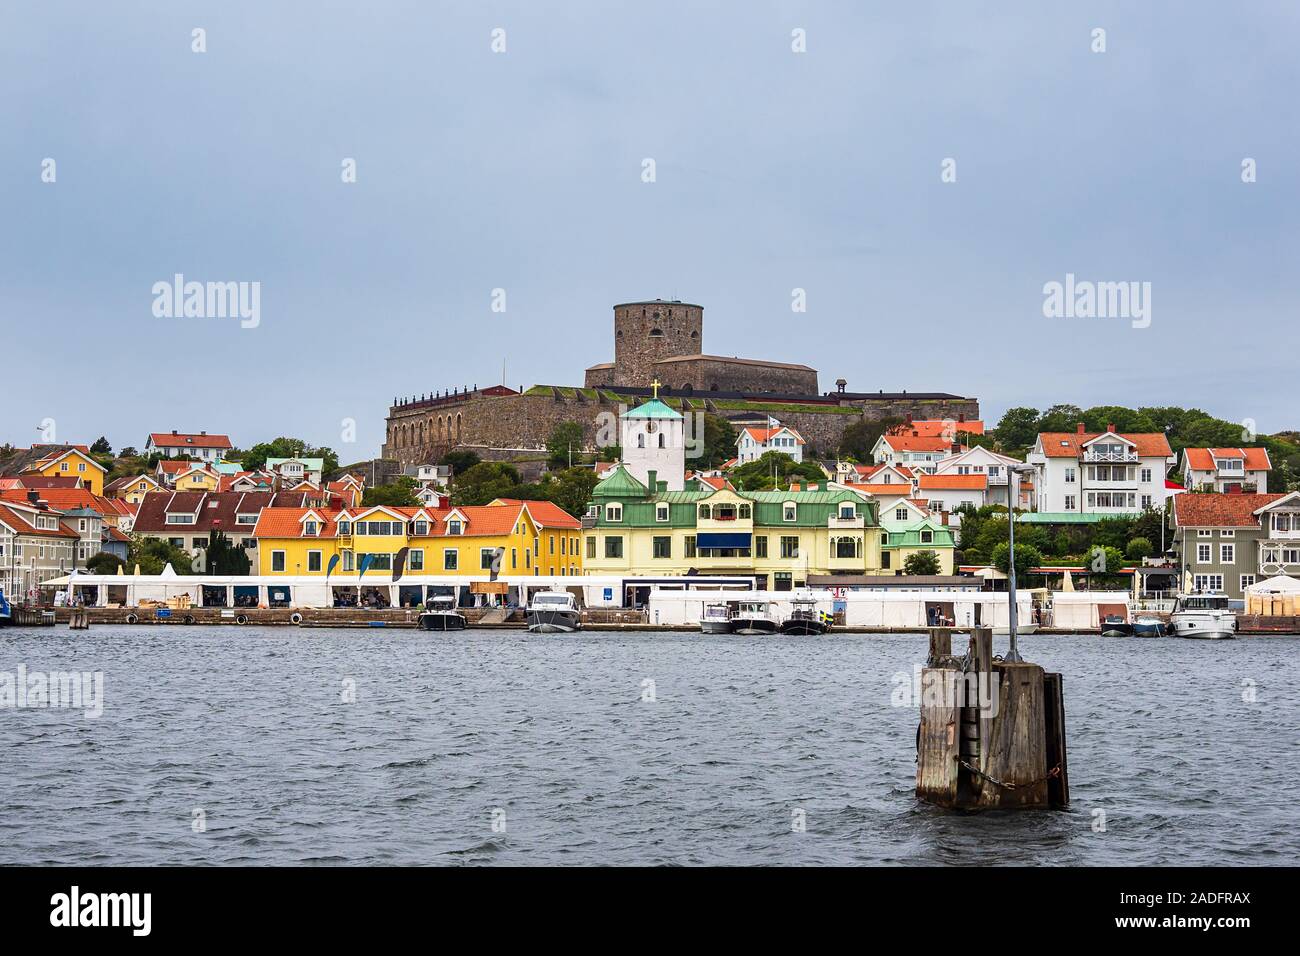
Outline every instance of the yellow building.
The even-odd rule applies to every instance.
[[[104,481],[107,470],[94,459],[85,446],[34,446],[32,452],[42,452],[39,457],[25,467],[23,474],[38,474],[46,477],[81,478],[82,486],[96,495],[103,495]]]
[[[346,509],[328,508],[263,508],[254,531],[259,575],[325,575],[335,557],[334,574],[366,572],[389,575],[401,559],[403,576],[488,576],[499,553],[501,575],[581,575],[580,522],[550,502],[501,499],[488,505],[437,509],[379,506]]]
[[[138,505],[149,492],[161,490],[157,482],[150,476],[145,474],[130,476],[123,476],[109,483],[106,487],[105,495],[110,498],[125,500],[130,504]]]

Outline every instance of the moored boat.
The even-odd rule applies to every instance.
[[[12,609],[6,598],[2,589],[0,589],[0,626],[4,626],[12,623]]]
[[[817,609],[815,600],[810,597],[799,597],[792,600],[793,608],[791,615],[780,624],[780,631],[787,634],[806,635],[822,635],[829,629],[829,622],[826,615]]]
[[[1101,636],[1120,637],[1133,636],[1133,627],[1119,614],[1109,614],[1104,616],[1101,622]]]
[[[528,630],[536,633],[566,633],[581,630],[580,615],[574,596],[566,591],[540,591],[534,594],[526,609],[526,618]]]
[[[732,610],[730,618],[732,633],[747,635],[768,635],[778,633],[778,624],[768,602],[746,601],[737,603]]]
[[[1196,639],[1218,640],[1235,638],[1236,614],[1229,608],[1228,597],[1222,594],[1179,594],[1170,618],[1170,631],[1175,636]]]
[[[419,627],[425,630],[441,631],[464,630],[467,625],[466,618],[456,610],[454,597],[447,595],[438,595],[430,598],[426,604],[425,609],[419,616]]]
[[[728,605],[724,603],[707,604],[703,609],[700,625],[702,633],[711,634],[721,634],[730,633],[732,629]]]
[[[1133,623],[1133,637],[1159,637],[1165,635],[1166,623],[1160,618],[1148,616],[1138,616]]]

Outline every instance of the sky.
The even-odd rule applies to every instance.
[[[0,409],[0,443],[108,441],[142,448],[149,431],[224,431],[242,448],[286,434],[336,448],[345,463],[377,454],[392,397],[502,381],[510,385],[580,384],[585,367],[612,359],[612,304],[662,296],[705,306],[704,352],[804,363],[819,369],[822,389],[944,391],[977,397],[990,422],[1010,406],[1189,405],[1269,431],[1300,427],[1296,388],[1300,142],[1300,4],[1120,3],[584,2],[145,2],[115,6],[57,1],[0,6],[0,340],[6,386]],[[179,273],[188,281],[259,283],[258,321],[165,314],[153,289]],[[1149,288],[1146,316],[1045,315],[1046,285],[1067,278]],[[804,289],[806,312],[793,312],[794,290]]]

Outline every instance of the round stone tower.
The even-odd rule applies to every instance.
[[[615,349],[613,385],[648,387],[655,375],[653,363],[667,358],[702,354],[702,335],[703,313],[702,306],[675,301],[657,300],[626,303],[614,305]],[[665,383],[672,388],[676,383]]]

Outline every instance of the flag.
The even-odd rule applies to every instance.
[[[403,573],[407,556],[409,551],[409,547],[402,547],[396,555],[393,562],[392,576],[392,580],[395,584],[399,580]]]
[[[337,554],[334,554],[330,559],[329,563],[328,563],[325,576],[327,580],[339,563],[341,557]]]
[[[501,566],[505,551],[505,548],[496,548],[490,566],[490,581],[496,581],[500,572]]]
[[[358,565],[358,578],[362,577],[372,564],[373,558],[373,554],[362,554]]]

